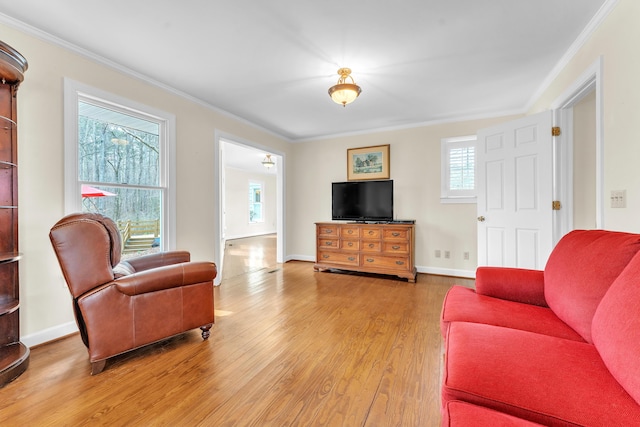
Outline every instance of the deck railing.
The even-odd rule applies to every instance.
[[[127,244],[132,240],[138,241],[136,247],[140,248],[140,241],[145,240],[149,242],[148,245],[143,243],[143,246],[151,247],[154,239],[160,236],[160,220],[148,220],[140,221],[126,220],[124,221],[118,221],[117,225],[120,231],[122,240],[122,249],[125,253],[127,250]]]

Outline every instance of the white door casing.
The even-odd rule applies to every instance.
[[[552,111],[548,111],[478,131],[478,185],[477,202],[478,224],[478,265],[484,265],[538,269],[542,270],[553,247],[553,212],[552,208],[553,186],[553,164]]]

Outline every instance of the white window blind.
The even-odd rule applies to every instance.
[[[445,203],[475,203],[476,189],[476,136],[465,136],[467,137],[446,138],[441,141],[441,201]]]

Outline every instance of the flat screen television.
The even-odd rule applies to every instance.
[[[373,180],[366,181],[336,182],[332,183],[332,220],[338,220],[363,221],[393,221],[393,180]]]

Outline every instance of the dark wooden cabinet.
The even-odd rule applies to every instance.
[[[18,199],[17,122],[16,93],[27,67],[27,62],[18,52],[4,43],[0,41],[0,387],[13,380],[26,370],[29,362],[29,349],[20,342],[19,309],[19,272],[18,261],[20,257],[18,250]]]
[[[417,271],[414,263],[415,229],[414,224],[391,223],[387,224],[341,223],[332,222],[330,223],[316,223],[316,262],[314,266],[314,270],[337,269],[393,275],[406,278],[411,282],[415,282]]]

